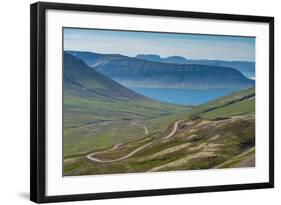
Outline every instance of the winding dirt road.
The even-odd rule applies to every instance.
[[[116,145],[112,148],[111,149],[98,152],[95,152],[87,155],[86,158],[92,161],[100,163],[107,163],[116,162],[127,159],[128,158],[132,156],[146,147],[152,144],[154,142],[149,142],[151,143],[148,143],[139,147],[128,154],[120,158],[111,160],[107,160],[99,159],[94,157],[95,155],[109,151],[112,151],[118,148],[121,144],[118,144]],[[162,139],[167,139],[173,136],[176,132],[178,128],[178,124],[182,122],[184,120],[178,120],[180,121],[175,122],[174,126],[171,132],[166,136]],[[143,126],[147,134],[148,134],[148,131],[146,127],[144,126]]]
[[[142,126],[145,130],[146,135],[148,135],[148,129],[144,126]]]
[[[178,128],[178,124],[182,122],[184,120],[180,120],[176,122],[175,123],[173,129],[171,133],[165,137],[163,138],[166,139],[167,139],[173,136],[176,132]]]
[[[133,124],[140,127],[144,128],[145,132],[145,135],[148,135],[149,133],[147,127],[143,125],[139,125],[135,123],[131,123]]]
[[[93,156],[101,152],[97,152],[87,155],[87,159],[97,162],[102,163],[108,163],[120,161],[126,159],[130,157],[144,148],[150,145],[151,144],[153,143],[151,142],[149,143],[148,143],[134,150],[128,154],[120,158],[112,160],[106,160],[98,159],[94,157]]]

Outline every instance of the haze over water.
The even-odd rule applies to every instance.
[[[205,89],[188,89],[184,88],[180,89],[166,88],[142,88],[130,87],[131,90],[133,90],[138,93],[145,96],[159,101],[164,102],[182,105],[197,105],[213,100],[217,98],[231,93],[240,89],[235,88],[227,88]]]

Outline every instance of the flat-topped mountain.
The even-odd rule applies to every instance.
[[[196,64],[214,66],[218,66],[229,67],[234,68],[238,70],[244,75],[249,78],[251,78],[255,77],[255,62],[249,61],[232,61],[218,60],[214,60],[200,59],[202,60],[187,59],[181,56],[172,56],[164,58],[162,58],[158,55],[150,54],[140,54],[136,56],[136,58],[149,61],[166,63],[183,64]]]
[[[254,86],[254,81],[247,78],[239,71],[233,68],[222,66],[195,64],[181,64],[157,62],[136,58],[129,57],[116,54],[103,54],[84,52],[68,51],[68,52],[84,61],[95,70],[113,79],[123,85],[129,87],[143,87],[166,88],[198,88],[202,89],[209,88],[244,88]]]
[[[169,63],[180,64],[185,64],[187,61],[188,60],[181,56],[171,56],[166,58],[162,58],[158,55],[149,54],[145,55],[146,54],[138,54],[136,57],[136,58],[155,62]]]

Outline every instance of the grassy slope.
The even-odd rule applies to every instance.
[[[164,127],[170,122],[169,120],[158,123],[160,118],[168,118],[178,113],[188,111],[190,108],[182,106],[177,106],[159,103],[154,101],[146,100],[120,101],[117,100],[111,101],[89,98],[82,98],[71,95],[65,95],[64,102],[64,156],[66,157],[89,152],[95,150],[111,146],[111,145],[136,139],[145,135],[143,126],[146,126],[149,130],[149,132],[154,132]],[[156,123],[150,123],[151,120]]]
[[[108,147],[114,144],[136,139],[145,135],[143,126],[153,125],[146,122],[152,119],[157,121],[157,119],[166,116],[170,116],[182,112],[186,112],[189,108],[185,106],[179,106],[157,102],[136,93],[119,84],[111,79],[99,73],[88,66],[82,61],[69,54],[65,53],[64,56],[64,157],[67,157],[84,154],[91,151]],[[150,127],[150,132],[166,125],[165,123],[158,123],[156,126]]]
[[[65,160],[65,175],[99,174],[127,172],[160,171],[196,169],[202,169],[211,168],[223,163],[232,159],[237,165],[246,158],[241,154],[254,146],[255,142],[255,100],[254,96],[255,90],[252,88],[246,90],[240,91],[205,104],[188,111],[187,109],[179,114],[170,115],[152,118],[146,115],[145,109],[141,112],[144,116],[142,123],[146,123],[149,128],[155,130],[155,134],[145,137],[140,129],[140,137],[148,138],[152,137],[153,144],[128,159],[118,162],[105,164],[99,163],[95,163],[86,159],[84,155],[71,158]],[[124,156],[124,153],[129,152],[135,146],[139,146],[139,142],[133,140],[130,145],[125,143],[118,149],[100,155],[100,159],[114,159]],[[184,123],[180,123],[180,128],[174,137],[169,140],[162,139],[172,128],[173,122],[179,119],[185,119]],[[136,126],[131,131],[137,134]],[[177,108],[175,113],[181,110]],[[130,133],[129,129],[126,133]],[[240,155],[244,157],[236,157]]]
[[[206,117],[210,118],[221,117],[228,117],[236,115],[246,115],[244,114],[250,115],[255,113],[255,88],[253,87],[247,89],[232,93],[232,94],[225,96],[221,97],[217,99],[196,107],[190,112],[187,114],[190,116],[195,116],[197,115]]]

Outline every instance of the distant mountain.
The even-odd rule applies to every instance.
[[[149,61],[166,63],[183,64],[198,64],[203,65],[218,66],[229,67],[234,68],[238,70],[244,75],[249,78],[251,78],[255,77],[255,62],[247,61],[233,61],[213,60],[190,60],[180,56],[171,56],[166,58],[162,58],[158,55],[148,54],[140,54],[136,56],[136,58]]]
[[[116,99],[120,100],[133,99],[144,99],[144,97],[124,87],[116,82],[93,69],[88,66],[81,60],[68,53],[64,52],[64,93],[78,96],[99,98],[106,99]]]
[[[215,66],[191,64],[175,64],[154,62],[115,54],[109,54],[111,55],[85,52],[68,51],[73,55],[85,61],[90,66],[99,72],[113,79],[127,87],[146,87],[169,88],[234,88],[232,87],[243,88],[254,86],[254,81],[249,79],[248,79],[237,70],[232,68],[219,66]],[[149,56],[156,58],[155,56]]]
[[[138,87],[171,88],[232,88],[236,87],[242,88],[254,86],[254,81],[248,79],[244,76],[236,69],[216,66],[178,64],[159,63],[132,59],[120,59],[118,60],[112,60],[104,64],[95,67],[96,70],[112,78],[122,84],[128,87]]]
[[[158,55],[146,55],[140,54],[136,56],[136,58],[144,60],[146,60],[154,62],[170,63],[179,64],[185,64],[187,60],[183,57],[179,56],[171,56],[166,58],[162,58]]]
[[[199,64],[203,65],[220,66],[229,67],[234,68],[240,71],[242,74],[251,79],[255,77],[255,62],[247,61],[231,61],[213,60],[189,60],[188,59],[187,64]]]
[[[162,59],[159,55],[151,54],[146,54],[148,55],[144,54],[140,54],[136,56],[136,58],[144,60],[146,60],[154,62],[162,62],[163,58]]]

